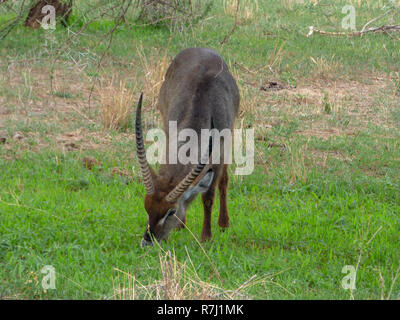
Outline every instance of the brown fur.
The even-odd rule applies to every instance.
[[[168,150],[169,138],[169,121],[177,121],[178,131],[185,128],[190,128],[196,131],[200,137],[201,129],[211,129],[212,124],[220,131],[227,128],[233,130],[234,119],[237,115],[239,106],[239,95],[236,83],[223,60],[215,51],[208,49],[191,48],[183,51],[174,59],[167,71],[164,82],[160,91],[159,108],[162,118],[164,129],[167,135],[167,163],[169,156]],[[196,165],[183,165],[179,164],[162,164],[158,176],[151,169],[155,193],[146,196],[145,207],[149,217],[149,231],[155,235],[162,233],[159,222],[170,208],[177,207],[177,204],[172,204],[165,201],[165,197],[192,169]],[[212,238],[211,225],[211,217],[216,188],[218,185],[220,196],[220,212],[218,222],[220,227],[225,228],[229,227],[229,218],[227,202],[228,172],[228,165],[223,164],[223,157],[220,164],[210,164],[203,171],[203,175],[210,169],[215,173],[210,188],[202,194],[204,217],[201,239],[205,241]],[[202,178],[200,176],[192,185]],[[150,237],[145,233],[144,238]],[[199,151],[199,160],[202,156]]]

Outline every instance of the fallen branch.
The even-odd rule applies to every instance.
[[[366,33],[373,32],[386,32],[391,31],[396,32],[400,32],[400,25],[382,25],[384,26],[370,28],[366,30],[350,32],[332,32],[315,29],[313,25],[309,27],[309,32],[306,37],[309,37],[315,33],[322,34],[320,35],[335,36],[346,36],[350,37],[357,36],[361,36]]]
[[[318,33],[322,35],[335,36],[346,36],[350,37],[355,36],[361,36],[366,33],[373,32],[384,32],[388,34],[388,31],[400,32],[400,25],[383,25],[378,27],[366,28],[371,24],[379,20],[388,15],[394,11],[400,8],[400,3],[395,5],[388,10],[384,13],[379,16],[374,18],[366,23],[360,31],[346,32],[331,32],[315,29],[314,26],[309,26],[309,32],[306,37],[310,37],[313,33]]]
[[[365,24],[361,30],[361,32],[364,32],[366,30],[367,26],[374,22],[375,22],[381,19],[386,16],[393,11],[400,7],[400,2],[399,4],[391,8],[384,13],[377,17],[371,20]]]

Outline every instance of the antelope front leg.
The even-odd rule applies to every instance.
[[[212,207],[214,202],[215,194],[215,184],[213,183],[210,188],[206,192],[202,194],[202,199],[204,210],[204,216],[202,232],[201,238],[202,242],[209,240],[211,240],[212,236],[211,225],[211,219]]]

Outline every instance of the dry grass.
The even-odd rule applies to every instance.
[[[304,185],[307,181],[308,170],[306,165],[305,164],[305,159],[307,152],[307,147],[308,146],[304,145],[298,149],[294,149],[290,146],[287,146],[288,151],[290,159],[290,170],[288,170],[288,171],[290,175],[290,183],[293,184],[300,180]]]
[[[105,128],[112,129],[126,129],[129,125],[130,117],[132,110],[132,106],[134,103],[134,96],[133,91],[127,88],[125,82],[121,80],[118,86],[114,86],[112,80],[110,85],[104,88],[99,88],[98,93],[101,101],[101,105],[100,114],[102,123]]]
[[[261,104],[260,95],[258,95],[256,89],[253,88],[245,85],[239,85],[240,99],[240,107],[239,118],[241,119],[243,118],[245,114],[252,115],[256,114],[257,113],[257,109],[260,105]]]
[[[259,278],[255,275],[233,290],[227,290],[208,282],[202,280],[197,273],[189,254],[186,262],[182,263],[177,260],[174,252],[168,251],[166,252],[161,252],[159,256],[160,264],[160,280],[147,284],[141,283],[135,276],[130,273],[115,269],[122,275],[117,277],[117,283],[114,287],[114,294],[113,298],[125,300],[148,299],[157,300],[191,300],[234,299],[247,299],[251,298],[246,291],[250,287],[264,282],[268,278]]]
[[[175,31],[184,29],[184,28],[193,24],[200,19],[205,16],[209,9],[212,2],[212,0],[175,0],[163,1],[146,0],[142,1],[138,1],[137,7],[139,8],[140,12],[139,18],[146,24],[157,25],[167,25],[171,30]]]
[[[334,80],[338,78],[338,74],[340,71],[341,64],[336,61],[334,61],[334,56],[333,56],[328,60],[325,59],[321,57],[317,57],[315,60],[311,55],[310,58],[311,60],[314,64],[314,77],[319,79],[326,80]]]
[[[282,7],[286,9],[291,11],[295,9],[296,6],[305,4],[305,1],[303,0],[280,0]],[[320,2],[320,0],[309,0],[306,2],[309,2],[313,4],[315,6],[319,4]]]
[[[341,151],[337,150],[329,150],[311,149],[313,150],[309,150],[310,157],[312,158],[315,164],[320,166],[324,168],[326,167],[327,161],[329,159],[333,159],[346,162],[350,162],[354,160],[354,156],[352,156],[344,155]]]
[[[395,122],[390,116],[391,111],[396,104],[395,87],[388,77],[367,74],[362,77],[364,81],[350,80],[325,81],[318,79],[299,83],[297,88],[287,89],[276,91],[261,91],[263,105],[269,106],[268,112],[262,112],[255,108],[258,113],[256,118],[258,123],[254,125],[272,125],[283,118],[283,114],[286,118],[301,119],[301,126],[298,132],[307,135],[323,136],[342,135],[351,134],[355,127],[364,126],[371,122],[386,128],[392,128],[396,126]],[[341,120],[348,123],[347,128],[340,125]],[[337,126],[332,123],[334,118]]]
[[[223,0],[223,6],[225,15],[233,17],[237,17],[238,24],[242,25],[250,22],[258,15],[259,9],[258,0],[235,0],[237,1]]]
[[[282,3],[282,7],[286,8],[288,10],[293,10],[294,6],[300,1],[296,0],[283,0],[281,1]]]
[[[9,139],[4,148],[18,145],[20,149],[29,148],[38,152],[42,148],[53,145],[65,151],[75,151],[92,149],[107,150],[111,140],[106,129],[95,134],[84,129],[80,132],[76,132],[76,124],[90,122],[94,124],[101,123],[105,128],[120,129],[126,128],[133,113],[140,90],[144,92],[144,125],[159,126],[159,114],[157,110],[158,95],[171,59],[167,49],[145,49],[139,45],[138,50],[139,60],[134,64],[138,68],[127,74],[117,72],[121,77],[116,80],[104,74],[103,83],[93,95],[92,111],[100,113],[96,120],[88,111],[87,102],[91,86],[87,78],[78,70],[72,69],[67,73],[57,67],[54,71],[53,90],[56,94],[51,96],[47,72],[30,66],[16,65],[11,68],[9,74],[0,76],[0,83],[7,83],[11,84],[0,100],[4,102],[0,115],[0,130]],[[384,128],[392,128],[398,125],[390,114],[398,102],[398,75],[368,74],[361,75],[359,80],[344,78],[333,81],[333,77],[341,67],[333,58],[314,58],[315,77],[299,80],[296,88],[289,87],[281,90],[261,91],[260,87],[270,81],[279,80],[278,74],[282,58],[286,53],[283,45],[277,45],[263,65],[251,66],[241,63],[228,61],[232,73],[237,81],[241,95],[240,114],[236,127],[245,128],[254,127],[257,141],[291,144],[286,137],[278,141],[275,134],[279,128],[299,119],[296,134],[327,139],[334,136],[354,135],[355,128],[366,125],[371,122]],[[25,130],[27,139],[16,141],[12,138],[14,131],[6,134],[5,126],[9,123],[15,124],[15,132]],[[49,130],[34,131],[40,124],[57,122],[57,134]],[[257,164],[265,162],[263,156],[258,156]],[[126,139],[123,132],[119,132],[119,137]],[[330,113],[326,113],[326,105],[329,105]],[[29,119],[26,123],[22,123],[22,119]],[[271,136],[275,137],[273,142],[269,140]],[[294,173],[294,177],[303,175]],[[34,141],[33,147],[28,143]],[[139,89],[139,82],[143,87]]]
[[[160,89],[164,80],[165,75],[168,68],[171,62],[171,59],[168,54],[168,49],[164,49],[163,51],[156,49],[150,54],[146,54],[144,51],[143,46],[138,46],[138,53],[141,66],[144,73],[143,86],[143,91],[146,98],[147,103],[154,109],[158,102],[158,97]]]

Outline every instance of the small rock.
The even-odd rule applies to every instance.
[[[77,149],[78,149],[78,147],[75,143],[71,142],[72,143],[67,143],[64,145],[68,151],[73,151]]]
[[[269,142],[267,147],[270,148],[276,147],[284,149],[286,149],[286,144],[282,144],[273,142],[270,143]]]
[[[6,138],[2,136],[0,136],[0,144],[5,144],[6,142]]]
[[[16,140],[20,140],[23,139],[23,135],[21,133],[17,133],[12,137]]]
[[[263,85],[259,88],[264,91],[271,91],[269,90],[275,91],[285,89],[291,89],[296,88],[296,86],[281,84],[275,81],[270,81],[268,84],[264,85]]]

